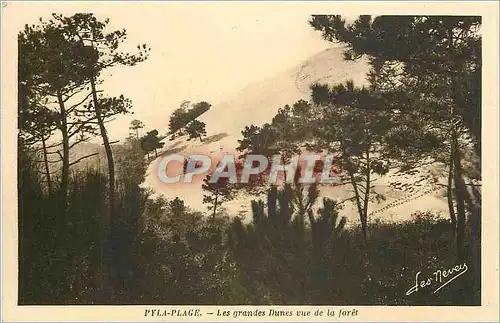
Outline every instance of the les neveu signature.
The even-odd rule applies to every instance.
[[[407,290],[406,295],[408,296],[420,290],[430,286],[435,283],[440,284],[438,288],[434,290],[433,294],[437,293],[437,292],[457,278],[467,272],[468,268],[467,264],[463,263],[455,266],[451,268],[444,270],[437,270],[433,272],[431,276],[426,279],[419,278],[421,271],[417,272],[415,276],[415,283],[411,288]]]

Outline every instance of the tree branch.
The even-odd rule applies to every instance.
[[[70,138],[72,137],[85,127],[87,125],[92,122],[89,121],[88,120],[92,120],[95,119],[95,118],[91,119],[86,120],[88,121],[83,121],[82,121],[77,128],[73,131],[71,131],[77,123],[73,123],[73,124],[68,130],[68,137]]]
[[[85,81],[87,82],[83,84],[73,89],[72,88],[73,93],[65,97],[67,98],[63,99],[63,102],[66,102],[75,95],[81,93],[82,89],[83,91],[86,86],[87,86],[89,81]],[[66,92],[62,94],[64,95],[69,92]]]
[[[67,111],[68,114],[72,112],[74,109],[82,104],[93,95],[92,91],[89,92],[89,93],[84,99],[68,108]],[[97,93],[102,92],[103,92],[102,90],[98,90]]]
[[[69,146],[69,149],[71,149],[77,145],[83,142],[87,142],[90,138],[91,137],[88,137],[83,139],[77,140]]]
[[[356,196],[351,196],[353,197],[347,198],[337,203],[342,204],[346,202],[349,201],[356,199]]]
[[[77,163],[87,158],[89,158],[97,155],[100,153],[95,153],[88,155],[80,158],[75,161],[70,163],[69,166],[75,165]]]
[[[63,143],[56,143],[58,144],[53,144],[49,146],[46,146],[46,149],[54,148],[61,145]],[[44,147],[38,147],[40,148],[35,148],[34,152],[35,151],[36,152],[44,149],[42,148]]]

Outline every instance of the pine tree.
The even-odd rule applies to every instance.
[[[220,177],[216,182],[212,183],[211,181],[212,175],[207,175],[204,180],[202,185],[202,189],[207,193],[203,197],[203,203],[208,205],[208,209],[212,211],[212,218],[214,222],[217,212],[218,208],[224,203],[230,201],[234,199],[236,193],[234,189],[234,186],[230,183],[228,178]]]
[[[380,16],[373,19],[369,16],[360,16],[353,24],[346,24],[342,16],[313,16],[310,22],[313,28],[321,32],[324,38],[329,41],[338,41],[347,45],[345,59],[356,59],[364,55],[368,55],[373,72],[386,71],[386,77],[379,80],[381,90],[387,99],[386,108],[399,111],[407,121],[395,129],[394,137],[413,131],[416,136],[424,139],[430,128],[442,128],[448,137],[446,141],[448,145],[449,157],[447,163],[449,168],[448,197],[450,208],[450,218],[454,221],[455,213],[451,199],[452,183],[456,202],[457,255],[461,262],[464,257],[465,205],[472,202],[475,198],[469,194],[465,184],[463,163],[464,139],[464,131],[472,140],[476,156],[481,156],[481,36],[479,32],[481,25],[481,17],[471,16]],[[402,140],[407,144],[395,147],[417,159],[423,155],[419,150],[415,151],[409,141]],[[478,230],[479,212],[473,215],[476,230],[474,236],[479,236]],[[431,151],[433,146],[423,142],[424,153]],[[433,155],[437,160],[443,149],[435,149]]]
[[[139,129],[143,129],[144,128],[144,124],[139,120],[135,119],[131,121],[129,128],[130,130],[135,131],[136,138],[139,138]]]
[[[375,92],[365,88],[357,88],[350,81],[345,84],[338,84],[331,88],[325,85],[312,85],[312,99],[317,106],[315,110],[316,117],[309,119],[316,127],[312,134],[310,147],[324,151],[335,153],[335,166],[341,170],[344,178],[343,184],[350,184],[354,195],[348,199],[355,203],[360,219],[364,239],[367,244],[367,233],[369,206],[372,200],[380,201],[386,198],[374,190],[373,184],[377,180],[376,175],[381,176],[388,172],[391,160],[386,156],[386,129],[391,128],[392,116],[384,110],[378,108],[382,102]]]
[[[148,157],[150,152],[154,151],[156,157],[158,156],[157,151],[159,149],[163,148],[165,143],[161,142],[161,138],[157,135],[159,135],[158,131],[156,129],[149,131],[145,136],[140,139],[140,143],[143,150],[147,153]]]
[[[208,102],[202,101],[192,105],[190,101],[184,101],[178,109],[174,110],[169,120],[169,130],[168,134],[170,135],[172,140],[179,136],[190,135],[188,140],[196,138],[203,142],[202,137],[206,135],[205,126],[206,124],[196,119],[211,108],[211,106]]]
[[[203,141],[203,137],[206,136],[205,123],[197,120],[193,120],[185,127],[185,131],[188,136],[189,136],[188,140],[195,139],[199,139],[202,143]]]

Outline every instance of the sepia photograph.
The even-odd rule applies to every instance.
[[[12,218],[12,254],[17,307],[40,305],[139,305],[135,319],[258,319],[345,319],[359,316],[357,306],[411,306],[480,307],[485,304],[484,286],[497,281],[485,278],[485,230],[489,228],[491,272],[498,276],[498,132],[486,135],[485,121],[498,130],[498,84],[487,92],[496,97],[485,107],[485,73],[498,78],[498,69],[484,69],[485,16],[470,10],[457,14],[388,13],[368,15],[361,2],[346,12],[342,4],[328,3],[320,12],[304,3],[237,4],[186,2],[60,3],[2,2],[2,18],[19,14],[10,20],[15,79],[8,80],[17,95],[10,104],[13,132],[2,131],[2,156],[10,152],[14,165],[2,161],[2,218]],[[487,207],[483,200],[483,171],[488,191],[496,198]],[[12,180],[7,188],[4,177],[6,169]],[[5,151],[6,135],[14,146]],[[5,213],[5,203],[12,204],[12,213]],[[215,306],[206,314],[201,306]],[[3,223],[2,240],[8,237]],[[2,129],[7,121],[2,110]],[[15,199],[6,199],[6,189]],[[498,308],[498,294],[492,298]]]

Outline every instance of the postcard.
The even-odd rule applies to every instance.
[[[6,1],[2,3],[2,303],[2,321],[97,321],[132,322],[197,321],[202,322],[335,321],[498,321],[499,222],[498,218],[499,2],[296,2],[84,1],[38,2]]]

